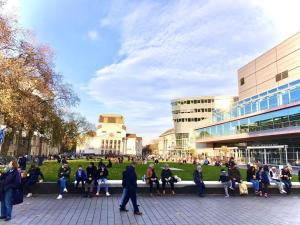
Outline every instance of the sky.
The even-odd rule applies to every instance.
[[[204,95],[237,95],[237,70],[248,62],[300,30],[300,1],[294,0],[135,0],[9,0],[4,10],[8,14],[18,18],[20,26],[31,31],[39,42],[50,46],[55,54],[56,71],[63,74],[65,81],[72,85],[81,100],[80,105],[73,111],[78,111],[92,123],[97,124],[98,115],[106,113],[124,114],[128,131],[143,137],[145,144],[173,126],[170,101],[175,98]]]

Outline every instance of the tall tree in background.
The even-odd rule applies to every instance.
[[[5,124],[9,129],[1,148],[1,153],[6,155],[14,136],[22,139],[24,133],[27,139],[27,146],[18,145],[18,153],[30,153],[30,145],[32,137],[35,131],[41,136],[40,141],[48,140],[51,145],[62,145],[69,150],[71,144],[74,148],[74,140],[85,126],[82,125],[88,122],[83,118],[72,118],[65,115],[66,109],[75,105],[80,101],[74,93],[70,85],[64,83],[61,76],[54,71],[54,65],[52,59],[52,51],[46,46],[38,45],[34,45],[30,37],[21,29],[17,29],[17,25],[15,21],[0,14],[0,115],[4,118]]]

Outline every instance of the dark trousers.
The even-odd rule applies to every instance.
[[[282,180],[282,182],[283,182],[285,186],[285,190],[287,193],[288,194],[292,193],[291,192],[291,190],[292,184],[290,180]]]
[[[11,188],[2,193],[3,195],[3,200],[1,202],[1,217],[11,218],[12,210],[13,206],[12,202],[13,194],[13,189]]]
[[[81,178],[80,177],[77,181],[76,179],[76,183],[75,188],[77,189],[79,185],[80,181],[81,183],[81,191],[84,192],[85,188],[85,183],[84,182],[85,180]]]
[[[128,188],[128,190],[126,187],[126,192],[125,197],[122,203],[121,202],[121,207],[119,208],[124,209],[125,209],[126,206],[129,200],[130,198],[134,209],[134,212],[139,212],[139,209],[137,204],[136,189],[132,188]]]
[[[262,193],[264,194],[268,194],[269,188],[268,189],[269,185],[268,183],[262,183]]]
[[[25,194],[32,193],[33,186],[37,183],[25,182],[24,185],[24,190]]]
[[[235,190],[236,186],[235,187],[236,183],[241,183],[241,181],[239,180],[232,180],[234,179],[231,180],[232,184],[232,188],[234,188]]]
[[[162,180],[162,188],[164,192],[165,190],[166,184],[169,183],[172,191],[174,191],[174,182],[171,180],[167,182],[168,181]]]
[[[205,190],[205,184],[203,182],[199,182],[198,184],[197,182],[198,195],[201,196],[204,194]]]
[[[155,183],[157,191],[159,191],[159,182],[156,178],[156,180],[153,180],[149,179],[150,191],[151,194],[153,190],[153,183]]]

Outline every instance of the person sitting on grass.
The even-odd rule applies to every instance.
[[[288,196],[291,192],[292,183],[291,182],[292,176],[290,172],[290,170],[288,166],[286,166],[282,169],[281,174],[281,179],[285,186],[285,190]]]
[[[277,185],[278,189],[281,194],[286,194],[286,192],[283,187],[283,183],[280,180],[280,172],[276,167],[272,167],[270,171],[271,183],[275,183]]]
[[[219,179],[219,180],[223,185],[225,193],[225,197],[229,197],[228,188],[232,187],[231,186],[231,181],[229,176],[225,169],[221,169],[221,173]]]
[[[81,188],[82,192],[84,191],[85,181],[86,183],[87,176],[84,170],[83,171],[82,165],[79,165],[75,175],[75,179],[74,184],[75,182],[75,189],[76,187],[76,190],[81,182]]]
[[[162,184],[163,194],[165,194],[165,188],[167,183],[169,183],[171,187],[171,191],[173,195],[175,194],[174,187],[174,182],[172,172],[169,168],[169,166],[170,165],[166,164],[165,165],[161,172],[161,176]]]
[[[62,199],[63,197],[63,193],[64,193],[68,192],[67,187],[71,172],[71,169],[68,164],[63,164],[61,168],[59,168],[58,175],[58,179],[60,190],[60,192],[57,198],[58,199]]]
[[[24,185],[24,189],[26,194],[27,192],[27,196],[26,197],[28,198],[32,196],[32,188],[38,181],[40,182],[42,182],[44,179],[44,177],[39,167],[35,166],[35,164],[32,164],[30,168],[27,173],[27,177],[25,178]],[[41,180],[39,181],[39,177],[41,177]]]
[[[103,183],[105,187],[106,196],[110,196],[109,192],[108,191],[108,185],[107,181],[108,171],[103,162],[101,165],[100,163],[97,173],[97,191],[96,195],[99,196],[100,191],[101,187],[101,183]]]
[[[252,164],[247,170],[247,182],[251,182],[253,185],[253,187],[255,194],[259,194],[259,182],[256,178],[256,169]]]
[[[201,164],[200,166],[199,164],[193,174],[193,178],[195,183],[196,184],[198,189],[198,193],[199,197],[203,197],[203,196],[205,189],[205,185],[203,180],[203,176]]]
[[[94,162],[90,162],[89,165],[86,170],[87,172],[87,177],[85,185],[85,196],[88,197],[92,197],[93,189],[95,185],[96,181],[97,171],[96,165],[95,167]]]
[[[157,193],[160,194],[159,185],[159,181],[157,176],[155,172],[154,165],[155,164],[150,164],[146,172],[146,181],[149,185],[150,187],[149,192],[150,190],[150,194],[152,197],[153,187],[153,183],[155,183],[156,187]]]
[[[236,183],[241,183],[241,175],[239,170],[237,166],[236,165],[232,165],[234,166],[230,169],[229,170],[229,176],[231,180],[231,185],[230,189],[233,190],[235,190],[236,186],[235,187]]]

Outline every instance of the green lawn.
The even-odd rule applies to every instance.
[[[173,175],[177,175],[183,180],[194,180],[192,175],[194,170],[196,166],[191,164],[181,164],[170,162],[168,162],[169,166],[174,168],[183,169],[180,171],[173,171]],[[45,161],[41,169],[45,177],[45,181],[57,181],[57,174],[58,170],[61,165],[54,161]],[[216,181],[219,179],[220,171],[221,167],[209,166],[203,166],[203,172],[204,180],[211,181]],[[121,164],[113,164],[113,168],[108,168],[109,172],[108,179],[115,180],[121,180],[123,171],[125,167],[129,164],[129,162],[125,162]],[[71,177],[73,181],[74,179],[75,173],[78,167],[78,165],[82,165],[85,170],[88,165],[90,161],[84,160],[70,160],[69,164],[71,168]],[[136,165],[136,170],[139,180],[144,175],[149,164],[147,165]],[[158,177],[160,177],[160,173],[162,168],[165,162],[155,165],[155,169]],[[242,176],[245,181],[246,178],[246,169],[240,169]],[[298,177],[294,176],[292,181],[298,181]],[[96,166],[98,165],[98,161],[94,161]],[[106,164],[108,162],[103,162]]]

